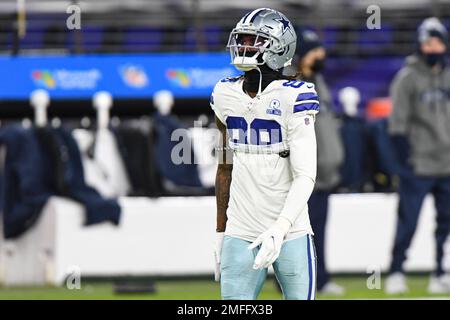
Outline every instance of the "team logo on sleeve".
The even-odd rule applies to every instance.
[[[270,108],[266,109],[266,113],[269,114],[281,116],[280,103],[280,101],[276,99],[273,99],[270,103],[269,107]]]

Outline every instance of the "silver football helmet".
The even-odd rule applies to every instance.
[[[230,34],[227,46],[230,52],[231,58],[231,63],[238,69],[242,71],[248,71],[256,68],[260,65],[266,64],[270,68],[274,70],[278,70],[289,65],[294,55],[296,47],[296,34],[293,26],[286,16],[275,10],[268,8],[260,8],[246,14],[237,24]]]

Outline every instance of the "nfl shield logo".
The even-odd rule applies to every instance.
[[[309,118],[305,118],[304,121],[305,121],[305,125],[309,125],[310,123],[310,119]]]

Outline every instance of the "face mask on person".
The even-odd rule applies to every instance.
[[[446,56],[445,53],[431,53],[427,54],[423,54],[426,64],[432,67],[438,64],[439,64],[442,66],[444,66],[446,62],[445,60]]]
[[[322,71],[324,67],[325,63],[325,59],[316,59],[311,67],[311,69],[314,73],[318,73]]]

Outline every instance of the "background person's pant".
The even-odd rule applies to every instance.
[[[314,191],[311,196],[308,202],[308,205],[310,220],[314,233],[314,240],[317,253],[317,290],[321,290],[325,284],[329,281],[330,276],[326,269],[325,254],[325,235],[328,207],[328,203],[330,192],[326,191]]]
[[[221,291],[222,299],[231,300],[253,300],[257,299],[265,280],[267,273],[267,269],[262,269],[254,270],[253,267],[254,260],[260,248],[258,247],[252,250],[247,249],[251,242],[229,236],[225,236],[221,256]],[[305,236],[284,242],[281,249],[280,255],[273,265],[276,277],[281,287],[285,299],[290,300],[303,300],[315,298],[315,276],[316,272],[315,261],[315,251],[312,236],[306,234]]]
[[[398,218],[395,240],[393,250],[393,259],[391,265],[390,272],[403,272],[403,264],[406,259],[406,254],[416,229],[421,207],[425,196],[429,193],[433,194],[437,213],[437,227],[435,231],[436,247],[436,275],[441,275],[443,271],[442,267],[443,247],[450,230],[450,177],[419,177],[411,174],[407,175],[401,175],[400,182],[399,195]]]

